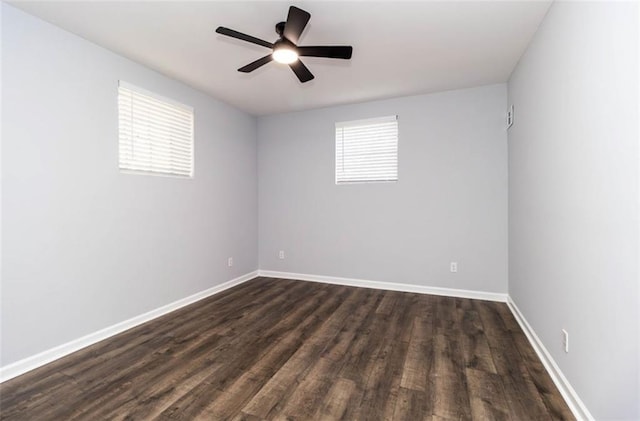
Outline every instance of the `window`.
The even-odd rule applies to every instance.
[[[351,183],[397,181],[398,177],[398,127],[397,116],[391,116],[364,120],[336,123],[336,184]]]
[[[118,92],[119,137],[119,166],[121,170],[150,174],[159,174],[188,177],[193,177],[193,108],[178,103],[161,97],[120,81]]]

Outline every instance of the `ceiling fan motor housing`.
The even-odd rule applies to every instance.
[[[273,50],[284,49],[296,50],[296,45],[283,36],[283,37],[275,42],[274,42],[273,46]]]

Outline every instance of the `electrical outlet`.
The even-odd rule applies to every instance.
[[[458,263],[456,262],[451,262],[450,265],[450,272],[455,273],[458,271]]]
[[[233,257],[229,257],[228,260],[228,267],[232,267],[233,265]]]
[[[569,351],[569,335],[567,330],[563,329],[562,328],[562,333],[563,345],[565,353],[568,353]]]
[[[280,250],[279,253],[278,257],[280,258],[278,259],[285,259],[285,254],[283,250]]]

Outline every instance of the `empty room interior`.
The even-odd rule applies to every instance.
[[[640,420],[640,43],[638,2],[491,1],[283,2],[265,1],[133,2],[2,1],[1,8],[0,420],[431,420]]]

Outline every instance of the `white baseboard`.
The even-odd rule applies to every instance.
[[[424,286],[420,285],[376,281],[357,279],[326,276],[264,270],[259,270],[259,276],[308,281],[332,284],[367,288],[427,294],[445,296],[493,301],[502,302],[507,302],[507,293],[498,293],[457,289]]]
[[[577,420],[582,421],[591,421],[595,419],[590,413],[587,408],[566,378],[551,355],[511,298],[509,297],[507,303],[510,309],[550,376]]]
[[[58,359],[117,334],[198,301],[250,280],[258,276],[258,271],[254,271],[208,289],[171,303],[124,321],[50,349],[0,368],[0,383],[20,375]]]
[[[0,368],[0,383],[20,375],[141,324],[250,280],[258,276],[316,282],[358,287],[466,298],[502,302],[506,302],[554,382],[571,410],[578,420],[595,420],[559,368],[545,347],[508,294],[445,288],[357,279],[263,270],[259,270],[244,275],[135,317],[13,363]]]

